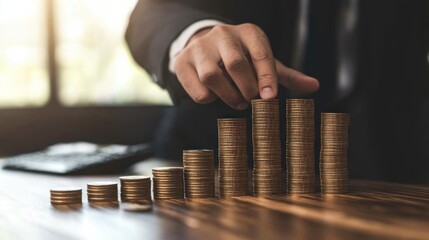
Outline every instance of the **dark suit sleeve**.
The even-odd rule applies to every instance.
[[[137,63],[147,70],[158,84],[163,88],[167,89],[174,103],[177,104],[181,99],[189,97],[178,81],[175,75],[171,74],[168,70],[168,56],[170,45],[180,34],[185,29],[194,22],[205,19],[217,19],[223,21],[228,21],[214,13],[202,8],[211,4],[204,0],[190,1],[140,0],[137,4],[130,18],[129,24],[126,33],[126,40],[132,55]]]

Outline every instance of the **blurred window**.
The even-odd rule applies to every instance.
[[[47,52],[45,14],[43,0],[0,0],[0,107],[41,106],[45,104],[49,98],[49,80],[47,66]]]
[[[58,92],[58,99],[54,101],[66,106],[109,105],[161,104],[171,104],[168,94],[154,83],[148,74],[134,62],[126,46],[124,35],[128,20],[137,0],[13,0],[0,0],[0,107],[35,106],[42,106],[48,102],[50,87],[49,83],[46,12],[46,8],[49,1],[53,2],[54,22],[54,34],[56,38],[55,52]]]
[[[152,80],[145,71],[140,68],[133,60],[126,46],[124,35],[130,14],[136,4],[136,0],[56,0],[54,9],[56,19],[57,47],[56,51],[59,69],[59,84],[60,90],[59,97],[62,103],[66,105],[109,104],[150,103],[169,103],[170,101],[167,93],[159,88]]]

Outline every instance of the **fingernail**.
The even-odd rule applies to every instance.
[[[264,87],[261,91],[261,97],[262,99],[271,98],[273,94],[273,91],[271,87]]]
[[[245,103],[241,103],[237,105],[237,109],[242,110],[246,109],[248,106],[248,104],[244,102]]]

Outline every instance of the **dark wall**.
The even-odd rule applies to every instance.
[[[133,144],[143,142],[152,141],[161,119],[164,111],[169,107],[153,106],[141,106],[139,107],[84,107],[77,108],[49,107],[37,109],[4,109],[0,110],[0,155],[10,155],[23,152],[27,152],[42,149],[50,145],[60,142],[86,141],[102,143]]]

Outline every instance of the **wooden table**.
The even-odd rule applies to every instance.
[[[369,181],[351,181],[351,193],[343,195],[324,195],[318,194],[273,196],[265,198],[256,198],[248,196],[225,200],[217,199],[195,200],[175,200],[155,203],[152,211],[139,213],[127,212],[120,209],[98,209],[89,207],[85,201],[81,210],[66,212],[59,211],[51,207],[49,200],[49,188],[55,186],[80,186],[85,188],[85,183],[96,180],[116,180],[117,176],[89,177],[60,177],[0,170],[0,239],[156,239],[282,239],[429,239],[429,187],[393,184]]]

